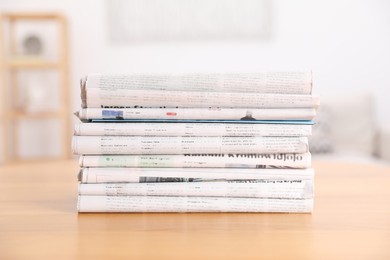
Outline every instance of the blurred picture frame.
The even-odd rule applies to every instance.
[[[107,1],[108,37],[110,43],[125,43],[151,41],[174,41],[199,40],[203,41],[220,40],[263,39],[269,37],[271,30],[271,1],[267,0],[111,0]]]

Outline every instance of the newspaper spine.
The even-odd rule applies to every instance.
[[[307,137],[173,137],[119,136],[73,136],[72,145],[73,154],[85,154],[89,155],[108,154],[126,154],[130,155],[157,154],[222,154],[226,153],[231,154],[252,154],[287,153],[304,153],[308,152],[308,141]]]
[[[319,106],[319,100],[318,96],[306,95],[280,94],[246,93],[204,92],[172,91],[146,90],[99,89],[97,88],[87,88],[87,107],[92,108],[132,107],[153,107],[157,108],[164,107],[172,108],[181,107],[188,107],[207,108],[211,107],[230,108],[315,108]]]
[[[312,120],[316,114],[316,110],[311,108],[291,109],[248,109],[210,108],[129,108],[111,108],[107,109],[97,108],[86,108],[81,110],[76,114],[81,120],[104,119],[154,119],[183,120],[187,119],[192,120],[241,120],[246,117],[249,116],[257,120]]]
[[[299,94],[311,94],[312,86],[312,75],[311,71],[282,71],[278,72],[216,73],[202,73],[180,74],[136,74],[120,75],[98,74],[90,74],[86,77],[81,79],[81,88],[83,94],[88,84],[88,88],[105,88],[114,86],[117,89],[136,89],[163,90],[167,91],[174,90],[203,91],[228,92],[235,92],[239,90],[243,92],[274,93]]]
[[[306,153],[304,154],[197,154],[193,155],[189,154],[183,155],[107,155],[89,156],[87,155],[81,156],[79,161],[81,167],[130,167],[177,168],[175,167],[182,168],[276,168],[280,167],[301,168],[309,168],[311,165],[311,153]]]
[[[311,125],[299,125],[277,124],[233,124],[211,123],[140,123],[134,124],[102,123],[81,123],[79,124],[75,124],[74,131],[75,135],[88,136],[88,135],[99,136],[310,136],[312,127]]]
[[[182,90],[197,92],[201,91],[224,92],[236,92],[237,90],[248,93],[265,93],[304,94],[311,94],[312,88],[312,73],[301,71],[286,71],[284,72],[237,73],[220,73],[172,74],[143,74],[121,75],[112,75],[90,74],[86,77],[82,78],[80,82],[81,92],[82,107],[87,107],[87,89],[114,89],[135,90],[144,89],[142,90],[184,91]]]
[[[313,197],[313,185],[312,181],[302,180],[243,180],[235,181],[203,182],[173,182],[151,183],[140,183],[84,184],[79,184],[79,195],[94,195],[117,196],[185,196],[208,197],[235,197],[258,198],[278,198],[301,199],[308,199]]]
[[[313,199],[269,199],[247,198],[201,197],[176,197],[154,196],[84,196],[82,195],[78,197],[78,208],[79,212],[273,212],[308,213],[312,211],[313,207]]]
[[[271,180],[276,180],[280,179],[287,180],[313,180],[314,176],[314,170],[310,168],[306,169],[224,169],[186,168],[181,169],[175,168],[84,168],[80,171],[79,178],[79,182],[88,184],[101,183],[131,183],[154,182],[189,182],[212,181],[237,180],[260,180],[264,179]]]

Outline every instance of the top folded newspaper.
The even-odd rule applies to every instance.
[[[319,98],[312,95],[312,72],[260,72],[253,73],[134,74],[122,75],[90,74],[81,80],[81,93],[82,109],[75,113],[81,121],[75,125],[72,147],[74,154],[80,155],[80,161],[78,208],[79,212],[302,212],[311,212],[313,208],[313,184],[314,172],[311,166],[308,138],[319,103]]]

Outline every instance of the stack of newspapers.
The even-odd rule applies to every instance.
[[[80,155],[80,163],[78,207],[79,212],[311,212],[313,208],[313,184],[314,172],[312,168],[308,142],[319,101],[318,97],[312,95],[312,72],[262,72],[255,73],[172,74],[153,74],[111,75],[91,74],[81,80],[82,109],[76,114],[82,122],[76,124],[72,145],[74,154]]]

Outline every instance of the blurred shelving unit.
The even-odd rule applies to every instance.
[[[71,135],[70,126],[69,83],[67,22],[64,16],[56,13],[0,13],[0,86],[2,91],[1,110],[3,145],[3,163],[10,163],[28,160],[66,159],[71,158],[70,143]],[[17,74],[20,71],[26,71],[33,72],[39,70],[51,70],[58,74],[58,85],[59,89],[58,108],[45,111],[41,111],[32,113],[23,109],[14,106],[13,102],[18,99],[20,92],[18,85],[19,84]],[[54,120],[60,122],[60,133],[55,133],[61,141],[60,155],[56,157],[48,157],[28,159],[21,157],[18,149],[20,140],[18,136],[20,124],[17,123],[22,120],[32,120],[36,121],[49,120]],[[19,22],[45,22],[54,24],[58,29],[57,39],[58,43],[56,56],[56,60],[49,60],[38,55],[27,55],[19,54],[15,55],[16,46],[15,31],[15,24]]]

